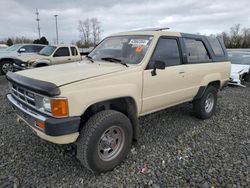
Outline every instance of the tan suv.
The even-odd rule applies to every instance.
[[[132,141],[138,139],[138,117],[176,105],[186,102],[193,102],[195,115],[202,119],[210,118],[215,112],[217,100],[217,92],[227,84],[230,74],[230,63],[227,58],[227,53],[221,39],[160,30],[147,30],[130,32],[118,33],[106,38],[81,62],[53,66],[7,74],[7,79],[9,80],[11,93],[7,96],[18,115],[18,119],[22,120],[32,128],[39,137],[48,141],[59,144],[75,143],[77,147],[77,157],[85,167],[96,172],[102,172],[112,169],[124,159],[130,150]]]

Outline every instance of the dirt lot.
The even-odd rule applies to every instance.
[[[0,181],[0,187],[8,186],[27,187],[152,187],[239,187],[250,187],[250,87],[245,88],[235,87],[229,87],[219,94],[218,105],[215,116],[208,120],[202,121],[192,116],[192,104],[185,104],[146,116],[140,119],[141,132],[140,134],[141,138],[137,145],[133,147],[127,159],[119,166],[112,171],[104,174],[96,175],[92,174],[82,166],[80,164],[67,149],[67,146],[62,146],[49,143],[40,139],[35,135],[31,131],[27,126],[17,124],[15,114],[6,101],[5,94],[8,92],[6,80],[1,76],[0,81]]]

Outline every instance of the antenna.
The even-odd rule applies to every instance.
[[[36,13],[35,13],[37,17],[36,20],[38,24],[38,28],[39,40],[41,38],[40,31],[40,26],[39,21],[40,21],[39,17],[39,13],[37,7],[36,9]]]

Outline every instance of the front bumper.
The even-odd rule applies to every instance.
[[[25,70],[29,68],[26,66],[22,66],[15,63],[13,63],[13,67],[15,72],[18,71]]]
[[[79,135],[80,119],[80,117],[56,118],[50,117],[46,115],[40,113],[26,106],[13,97],[10,93],[9,95],[8,93],[7,98],[15,110],[20,120],[21,119],[22,120],[32,128],[36,133],[41,138],[54,143],[61,144],[66,144],[75,142]],[[39,128],[36,123],[37,122],[43,122],[45,126],[44,129]]]

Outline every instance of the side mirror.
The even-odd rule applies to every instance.
[[[156,69],[159,69],[164,70],[166,66],[164,62],[162,61],[160,61],[156,60],[154,64],[154,67],[151,73],[152,76],[155,76],[156,74]]]
[[[59,57],[57,53],[54,53],[53,57]]]
[[[22,53],[26,52],[26,49],[25,48],[21,48],[17,51],[20,53]]]

